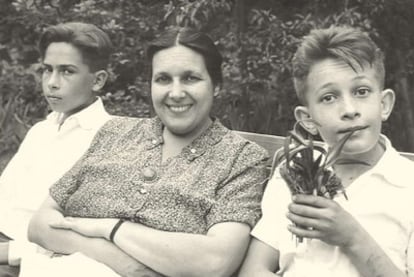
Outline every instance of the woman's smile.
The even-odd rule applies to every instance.
[[[189,111],[193,105],[192,104],[180,105],[170,105],[166,104],[166,105],[169,109],[171,111],[175,113],[183,113]]]

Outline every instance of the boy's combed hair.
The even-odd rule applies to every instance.
[[[207,34],[188,27],[175,27],[166,31],[148,45],[146,54],[149,64],[150,73],[152,76],[152,59],[155,54],[160,51],[174,46],[181,45],[187,47],[200,54],[203,58],[208,72],[214,86],[218,85],[222,83],[222,72],[221,68],[222,62],[222,57],[213,41]]]
[[[292,60],[293,74],[295,89],[298,97],[302,104],[306,104],[305,91],[306,93],[306,80],[312,66],[318,62],[328,58],[337,59],[346,63],[355,71],[361,70],[368,65],[374,67],[381,87],[384,86],[385,73],[384,64],[384,54],[367,34],[357,29],[350,27],[339,27],[337,26],[324,29],[316,29],[311,31],[310,34],[304,37]]]
[[[103,30],[92,24],[77,22],[68,22],[48,27],[43,33],[39,42],[39,49],[42,59],[44,58],[47,48],[51,43],[58,42],[66,42],[76,47],[81,52],[84,63],[88,65],[91,71],[104,70],[106,69],[113,49],[113,46],[109,37]]]

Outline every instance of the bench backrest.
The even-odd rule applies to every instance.
[[[282,136],[263,134],[249,132],[237,131],[236,132],[245,138],[251,141],[255,142],[266,149],[269,153],[270,157],[274,157],[273,156],[276,150],[283,146],[284,141],[284,137]],[[406,157],[414,161],[414,153],[402,152],[400,152],[401,155]],[[271,163],[271,161],[268,162]]]

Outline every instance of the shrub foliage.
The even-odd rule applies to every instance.
[[[348,25],[358,27],[370,33],[387,54],[387,85],[397,91],[397,102],[395,110],[384,129],[399,150],[414,151],[414,117],[412,107],[414,100],[412,95],[414,66],[413,60],[414,18],[414,2],[410,0],[273,0],[214,0],[143,0],[137,1],[121,0],[0,0],[0,106],[0,161],[3,156],[3,164],[14,153],[29,127],[48,113],[47,106],[42,96],[37,69],[40,62],[35,43],[46,26],[67,21],[83,21],[97,24],[109,34],[116,48],[110,66],[110,79],[101,94],[109,111],[115,114],[144,117],[152,115],[144,49],[147,42],[155,37],[159,32],[172,25],[193,26],[211,34],[224,56],[224,83],[214,105],[214,115],[230,128],[248,131],[284,135],[293,125],[293,108],[297,103],[290,75],[290,60],[301,37],[314,27],[327,27],[333,24]]]

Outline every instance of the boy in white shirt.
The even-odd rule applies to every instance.
[[[363,161],[367,164],[334,164],[334,171],[345,187],[348,200],[340,193],[332,199],[310,195],[296,195],[292,197],[285,182],[277,170],[267,186],[262,203],[263,216],[251,233],[253,238],[239,276],[292,276],[299,277],[312,276],[325,277],[387,276],[391,277],[414,276],[414,217],[412,202],[414,198],[413,179],[414,163],[400,156],[385,136],[381,135],[381,126],[391,113],[395,99],[394,92],[389,89],[383,89],[385,76],[382,52],[367,35],[353,28],[333,27],[312,31],[302,42],[293,58],[293,72],[296,92],[302,104],[295,109],[295,118],[312,134],[319,134],[328,147],[333,147],[352,127],[364,127],[349,138],[340,154],[340,158]],[[297,245],[291,234],[305,239]]]
[[[0,178],[0,276],[18,276],[21,253],[32,246],[27,241],[27,226],[32,215],[38,208],[48,194],[49,187],[59,179],[81,157],[88,147],[98,129],[112,117],[105,111],[102,101],[97,95],[98,91],[104,86],[108,76],[106,69],[113,48],[110,39],[106,33],[94,25],[76,22],[71,22],[48,27],[40,38],[39,47],[42,60],[42,86],[44,95],[53,112],[44,120],[36,124],[29,130],[18,151],[3,172]]]

